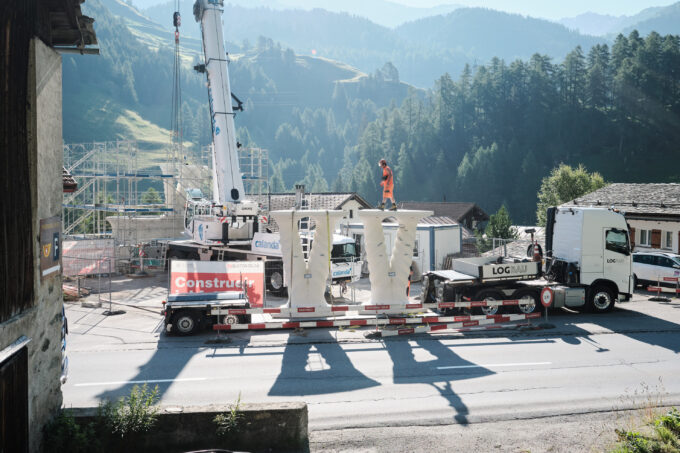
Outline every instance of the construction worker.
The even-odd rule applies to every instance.
[[[382,159],[379,161],[379,165],[382,169],[382,180],[380,184],[383,188],[382,201],[378,209],[384,209],[386,200],[390,199],[391,203],[390,210],[395,211],[397,210],[396,204],[393,193],[394,189],[394,179],[392,170],[387,164],[386,159]]]

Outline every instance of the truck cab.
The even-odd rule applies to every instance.
[[[596,311],[608,307],[620,295],[628,299],[633,292],[632,269],[632,257],[627,224],[623,215],[614,210],[600,208],[560,207],[548,209],[546,232],[546,275],[548,279],[570,286],[584,286],[588,288],[588,299]]]

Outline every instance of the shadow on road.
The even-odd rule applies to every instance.
[[[457,380],[473,378],[494,374],[494,372],[482,367],[476,367],[473,363],[461,358],[448,346],[441,343],[439,339],[431,337],[413,337],[408,341],[397,339],[391,339],[384,342],[384,346],[389,354],[393,364],[393,383],[398,384],[424,383],[432,385],[456,412],[454,418],[457,423],[467,425],[468,421],[469,410],[454,390],[453,382]],[[416,360],[415,349],[423,349],[433,356],[435,360],[421,361]],[[455,370],[466,369],[465,374],[455,374]]]
[[[632,306],[617,306],[612,312],[603,314],[574,313],[554,311],[550,315],[550,321],[557,326],[554,331],[546,330],[538,334],[543,338],[559,338],[566,343],[578,344],[582,341],[590,343],[597,347],[599,352],[607,352],[592,337],[604,333],[613,333],[629,337],[634,340],[654,346],[658,346],[667,349],[676,353],[680,352],[680,324],[634,310]],[[591,324],[600,328],[586,330],[572,323]]]
[[[313,395],[344,392],[368,388],[381,385],[376,381],[367,377],[356,369],[339,343],[336,342],[329,331],[325,331],[322,335],[314,338],[319,342],[311,343],[303,343],[295,342],[295,337],[290,336],[283,353],[281,371],[268,393],[271,396],[296,396]]]
[[[107,400],[116,401],[120,396],[129,395],[134,385],[141,385],[148,381],[149,388],[152,388],[157,385],[159,390],[159,396],[161,398],[190,360],[196,355],[198,346],[195,348],[168,348],[156,349],[150,359],[140,367],[136,375],[127,382],[114,389],[101,392],[96,396],[101,400]]]

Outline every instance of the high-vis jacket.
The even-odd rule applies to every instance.
[[[383,167],[383,171],[382,180],[380,184],[383,186],[383,192],[385,193],[389,192],[391,194],[392,190],[393,192],[394,182],[393,173],[390,167],[386,165]]]

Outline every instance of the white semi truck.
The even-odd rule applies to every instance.
[[[423,292],[421,297],[424,302],[441,302],[519,300],[518,310],[523,313],[530,313],[540,308],[540,292],[545,287],[550,287],[554,294],[553,307],[586,308],[596,313],[610,312],[613,308],[616,300],[628,300],[633,292],[632,263],[628,227],[623,215],[614,210],[600,208],[554,207],[548,209],[546,232],[546,256],[544,270],[541,262],[534,261],[529,257],[488,257],[456,259],[453,263],[453,269],[426,273],[423,277]],[[485,314],[496,314],[505,307],[498,305],[478,308]]]

